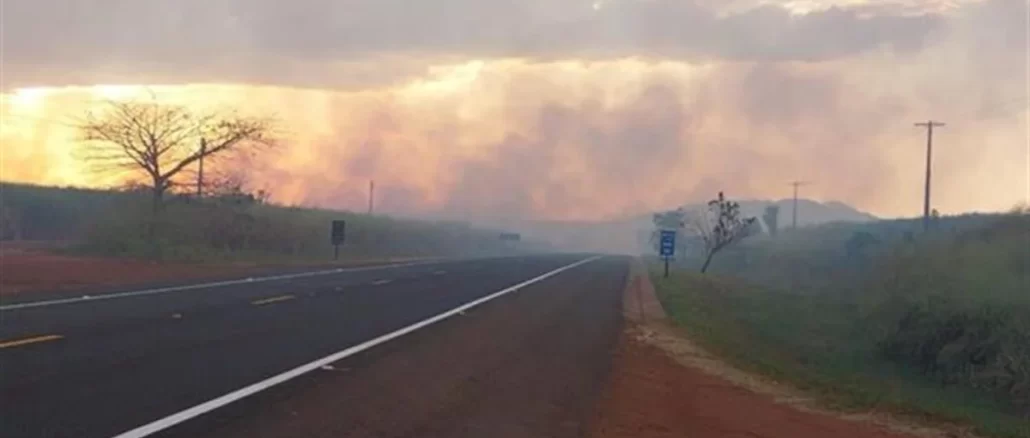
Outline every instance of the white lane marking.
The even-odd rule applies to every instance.
[[[377,280],[372,283],[374,285],[383,285],[391,283],[394,280],[388,279],[379,279],[381,280]]]
[[[389,341],[464,312],[469,309],[531,285],[568,270],[601,258],[601,256],[595,256],[565,266],[538,276],[427,319],[382,336],[375,338],[304,365],[298,367],[179,412],[115,436],[114,438],[141,438],[149,436],[191,419],[300,376]]]
[[[439,263],[447,261],[443,259],[429,261],[348,268],[338,268],[334,269],[263,277],[250,277],[243,279],[196,284],[126,292],[98,295],[93,296],[87,295],[80,297],[30,302],[4,305],[0,305],[0,311],[6,311],[49,306],[78,303],[86,301],[96,301],[159,294],[171,292],[201,289],[281,280],[285,280],[342,273],[407,267]]]
[[[446,271],[442,270],[438,270],[433,272],[434,275],[442,275],[446,274]]]

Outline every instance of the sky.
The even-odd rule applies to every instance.
[[[375,180],[377,212],[479,220],[507,219],[589,220],[612,219],[709,199],[721,191],[739,199],[779,199],[791,196],[790,181],[805,180],[802,197],[843,202],[882,217],[921,215],[926,133],[913,123],[933,119],[948,123],[934,133],[933,206],[943,213],[1005,210],[1030,199],[1029,0],[297,0],[0,0],[0,180],[103,187],[118,183],[79,160],[74,120],[112,99],[151,99],[208,110],[234,110],[278,119],[282,141],[276,150],[226,164],[253,188],[267,190],[276,202],[357,210],[366,208],[368,180]]]

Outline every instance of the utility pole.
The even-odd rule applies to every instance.
[[[793,207],[792,226],[793,230],[797,228],[798,195],[799,187],[801,186],[810,184],[810,182],[804,181],[794,181],[789,184],[793,186]]]
[[[203,194],[204,176],[204,160],[206,153],[206,139],[202,138],[200,142],[200,156],[198,162],[198,174],[196,186],[196,195],[198,199],[202,198]]]
[[[369,215],[373,214],[374,208],[374,180],[370,180],[369,185],[368,208],[368,213]]]
[[[926,167],[925,172],[924,202],[923,211],[923,224],[924,232],[929,231],[930,219],[930,207],[932,164],[932,149],[933,133],[934,127],[943,127],[946,123],[937,122],[929,119],[927,122],[914,123],[918,127],[925,127],[927,131]]]

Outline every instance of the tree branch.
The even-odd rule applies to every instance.
[[[201,158],[218,156],[238,148],[273,144],[270,120],[225,116],[214,113],[197,116],[184,107],[172,105],[162,105],[155,102],[121,102],[109,101],[107,111],[99,116],[89,113],[79,127],[85,151],[83,158],[94,163],[97,170],[109,172],[113,169],[140,169],[149,176],[158,196],[172,186],[174,177]],[[208,147],[202,151],[198,147],[202,140],[207,140]]]

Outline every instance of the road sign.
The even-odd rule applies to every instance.
[[[339,246],[345,242],[345,220],[332,220],[331,239],[331,243],[334,247],[334,260],[338,260],[339,256]]]
[[[339,245],[344,243],[345,239],[345,220],[333,220],[332,222],[331,243],[334,245]]]
[[[664,257],[670,257],[674,255],[675,251],[675,246],[676,232],[671,230],[662,230],[660,236],[660,255]]]
[[[500,235],[500,240],[511,241],[519,241],[522,239],[521,238],[520,234],[516,233],[503,233],[501,234]]]

